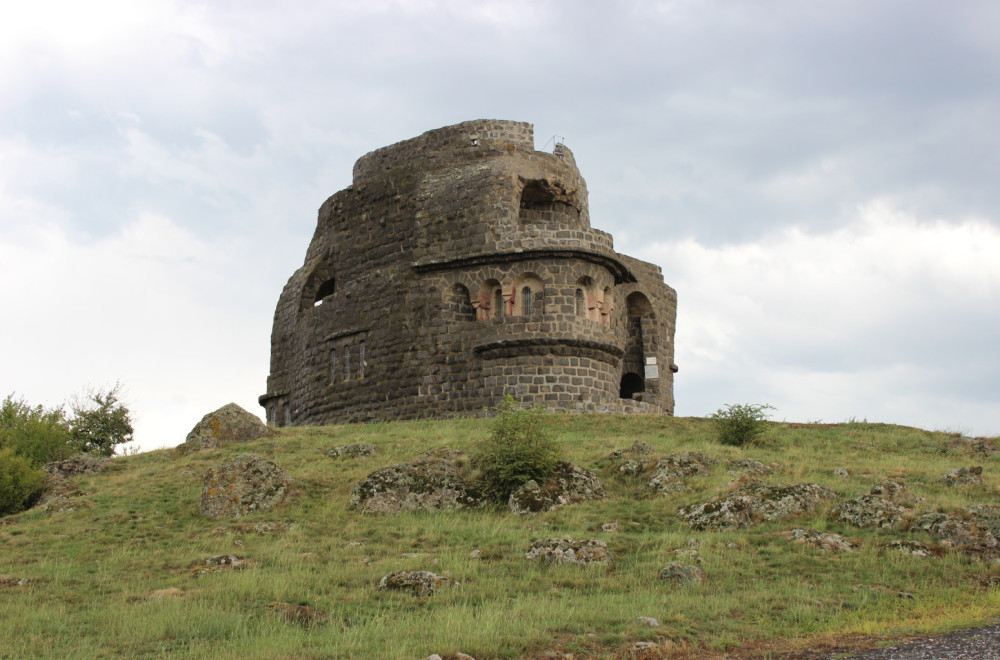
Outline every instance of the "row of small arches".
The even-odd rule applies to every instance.
[[[518,277],[509,287],[504,287],[496,278],[483,281],[474,299],[463,284],[455,284],[445,291],[444,307],[458,320],[485,320],[509,317],[530,317],[543,314],[545,306],[544,283],[535,273],[527,273]],[[585,276],[578,279],[575,284],[575,315],[609,327],[614,305],[614,298],[611,287],[600,288],[591,277]],[[634,291],[626,298],[627,316],[631,318],[650,316],[653,308],[644,294]]]

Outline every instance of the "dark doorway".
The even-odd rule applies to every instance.
[[[624,373],[621,379],[620,390],[620,398],[625,399],[632,399],[634,394],[640,392],[644,392],[644,379],[634,372]]]

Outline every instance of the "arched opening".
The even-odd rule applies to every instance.
[[[524,273],[516,279],[511,289],[510,306],[509,315],[529,317],[533,315],[541,315],[544,311],[544,285],[541,279],[534,273]]]
[[[582,289],[577,288],[575,292],[575,308],[576,316],[581,317],[586,317],[586,308],[585,295]]]
[[[475,320],[476,316],[476,311],[471,301],[469,291],[463,284],[457,283],[445,290],[442,303],[442,315],[445,319],[455,321],[468,321]]]
[[[620,386],[620,398],[625,399],[633,399],[635,394],[643,392],[645,389],[644,379],[636,373],[628,372],[622,375]]]
[[[335,292],[335,279],[331,277],[320,285],[316,292],[314,302],[314,307],[323,304],[323,299],[331,295]]]
[[[527,180],[522,190],[519,207],[519,224],[578,224],[580,215],[575,192],[567,189],[561,182],[549,179]]]
[[[503,311],[501,285],[496,279],[487,279],[481,286],[474,304],[476,317],[479,320],[486,320],[502,317]]]
[[[592,321],[600,322],[601,318],[601,303],[599,291],[593,279],[588,276],[583,276],[578,279],[576,283],[577,289],[582,292],[584,299],[584,316]]]

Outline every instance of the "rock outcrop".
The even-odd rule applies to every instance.
[[[81,453],[63,460],[49,463],[43,467],[46,474],[45,483],[49,484],[78,476],[95,473],[104,469],[111,461],[111,457],[104,457]]]
[[[597,539],[581,540],[575,540],[569,537],[536,540],[525,554],[525,559],[533,561],[540,561],[549,565],[566,563],[587,566],[594,564],[609,564],[613,558],[605,542]]]
[[[508,502],[509,509],[515,513],[522,514],[553,510],[565,505],[582,501],[603,498],[606,494],[596,473],[565,461],[559,461],[552,476],[543,485],[531,480],[514,491],[511,495]]]
[[[382,577],[377,586],[378,590],[406,591],[421,597],[430,596],[443,587],[448,586],[460,586],[458,582],[450,578],[427,571],[415,570],[413,571],[399,571],[388,574]]]
[[[724,494],[705,502],[680,508],[677,514],[693,528],[701,530],[710,529],[720,530],[745,528],[763,520],[776,520],[809,512],[815,508],[821,501],[835,497],[835,493],[829,487],[814,483],[800,483],[788,485],[772,485],[763,483],[755,479],[741,479],[729,494]]]
[[[371,473],[353,488],[350,499],[350,507],[368,514],[389,514],[413,510],[447,510],[478,504],[478,500],[468,491],[467,485],[456,466],[446,461],[438,459],[430,459],[411,463],[402,463],[381,468]]]
[[[866,494],[841,503],[832,510],[831,515],[836,522],[847,524],[863,528],[881,528],[888,529],[896,527],[902,523],[903,507],[897,503],[897,499],[904,493],[904,487],[896,482],[888,481],[876,485]]]
[[[288,475],[274,463],[258,455],[246,453],[233,458],[226,459],[213,466],[205,473],[200,505],[201,513],[212,518],[240,517],[253,511],[267,509],[282,501],[290,482]]]

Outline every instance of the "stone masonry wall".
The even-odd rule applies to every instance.
[[[355,164],[353,185],[324,201],[303,266],[292,275],[281,294],[275,314],[268,391],[260,397],[269,422],[279,425],[432,417],[477,412],[510,394],[522,401],[570,411],[673,413],[675,296],[658,267],[614,252],[610,234],[590,228],[586,185],[568,148],[558,144],[553,154],[534,151],[531,124],[480,119],[439,129],[365,155]]]

